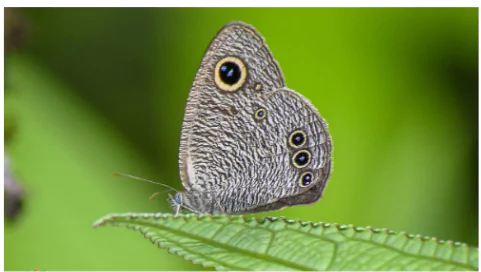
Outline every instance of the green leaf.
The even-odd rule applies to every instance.
[[[141,214],[129,213],[125,214],[111,214],[94,223],[94,227],[109,225],[122,226],[139,231],[160,248],[167,248],[169,252],[183,257],[187,260],[209,267],[214,267],[218,270],[432,270],[478,270],[478,249],[459,242],[446,241],[382,229],[354,227],[350,225],[304,222],[271,217],[260,219],[251,219],[241,216],[181,214],[177,215],[159,213]]]

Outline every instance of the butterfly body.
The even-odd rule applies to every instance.
[[[299,94],[285,87],[283,76],[281,71],[260,34],[252,27],[243,23],[235,22],[227,25],[218,33],[209,46],[199,68],[189,95],[184,116],[179,156],[180,175],[185,191],[178,193],[170,199],[172,206],[178,211],[182,208],[198,213],[218,213],[237,214],[259,212],[279,209],[288,206],[313,203],[319,199],[331,172],[331,158],[332,142],[326,124],[309,101]]]

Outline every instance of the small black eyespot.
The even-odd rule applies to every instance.
[[[241,77],[241,70],[238,64],[234,62],[228,61],[221,65],[218,72],[221,79],[225,84],[232,85],[236,84],[240,79]]]
[[[255,117],[257,120],[261,120],[265,118],[267,113],[266,114],[266,110],[262,108],[260,109],[258,109],[255,113]]]
[[[311,158],[311,155],[309,151],[305,150],[299,150],[293,157],[293,162],[295,167],[299,168],[303,168],[307,166],[310,162]]]
[[[301,187],[305,187],[309,186],[312,182],[313,177],[312,173],[308,172],[304,173],[303,173],[300,178],[299,183]]]
[[[303,146],[306,142],[307,141],[307,137],[305,133],[301,130],[296,130],[298,131],[295,131],[290,135],[289,142],[290,145],[295,148]]]
[[[305,163],[306,165],[309,159],[309,156],[307,152],[302,152],[298,154],[297,154],[295,158],[296,163],[301,166],[305,165]]]

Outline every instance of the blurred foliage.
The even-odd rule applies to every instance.
[[[227,22],[237,19],[253,25],[263,34],[285,74],[287,85],[310,99],[329,123],[334,142],[334,172],[321,201],[313,205],[295,207],[265,214],[308,220],[368,225],[462,241],[475,246],[478,242],[478,8],[364,9],[224,9],[15,9],[28,23],[28,39],[21,49],[9,52],[5,60],[5,115],[15,115],[15,138],[6,146],[13,172],[21,181],[26,193],[23,211],[17,221],[5,223],[5,270],[87,270],[202,269],[148,245],[135,232],[91,230],[91,222],[102,215],[113,212],[169,212],[165,194],[149,201],[151,193],[164,189],[154,185],[111,176],[118,171],[156,180],[181,189],[177,166],[177,152],[184,105],[197,68],[212,37]]]

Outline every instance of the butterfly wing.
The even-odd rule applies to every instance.
[[[291,205],[312,203],[321,197],[323,189],[331,171],[331,140],[325,123],[312,105],[301,95],[284,87],[284,80],[279,67],[266,45],[261,35],[253,28],[242,23],[233,23],[224,27],[216,36],[209,47],[200,66],[190,93],[184,117],[179,156],[180,175],[185,189],[199,193],[198,197],[208,204],[196,204],[205,208],[207,212],[240,213],[264,208],[271,209]],[[237,75],[238,81],[229,81],[231,75]],[[303,179],[308,180],[302,185]]]
[[[273,90],[284,86],[284,79],[278,64],[274,59],[263,38],[253,27],[241,22],[233,22],[224,26],[217,34],[211,42],[200,65],[187,101],[182,128],[179,155],[179,166],[180,176],[184,187],[188,189],[194,184],[201,184],[199,177],[204,173],[199,167],[206,166],[210,163],[198,158],[199,154],[205,154],[206,150],[199,146],[199,140],[195,135],[199,134],[203,127],[218,126],[220,120],[215,117],[219,114],[229,114],[236,110],[235,105],[221,105],[225,99],[225,93],[219,92],[214,80],[216,64],[219,60],[227,56],[237,56],[248,63],[249,72],[245,84],[245,89],[256,89],[256,84],[260,83],[263,90]],[[213,123],[202,125],[204,121],[208,122],[216,119]]]
[[[283,88],[261,96],[244,107],[245,116],[239,114],[237,122],[245,124],[238,128],[230,125],[229,129],[237,132],[236,144],[232,150],[219,150],[213,154],[219,160],[231,157],[236,158],[239,163],[222,167],[218,171],[227,182],[225,186],[219,190],[220,194],[213,196],[223,209],[233,213],[256,212],[277,209],[288,206],[313,203],[321,197],[327,181],[331,173],[331,164],[332,142],[326,124],[317,111],[306,99],[299,94],[286,88]],[[259,108],[266,110],[266,117],[257,122],[252,116]],[[296,146],[292,141],[292,137],[297,133],[302,133],[305,141]],[[310,175],[309,183],[304,184],[302,180],[305,175]],[[301,154],[308,155],[304,160],[299,160]]]

